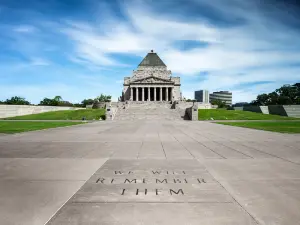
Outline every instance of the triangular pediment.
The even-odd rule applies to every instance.
[[[151,84],[151,83],[158,84],[174,84],[174,82],[168,79],[165,79],[153,76],[148,76],[150,77],[147,77],[139,79],[136,80],[131,82],[131,84],[140,84],[144,83]]]

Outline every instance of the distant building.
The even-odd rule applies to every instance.
[[[208,103],[209,103],[209,91],[207,90],[198,90],[200,91],[195,91],[195,99],[197,102]]]
[[[198,102],[205,103],[209,103],[209,97],[210,99],[209,92],[208,90],[198,90],[200,91],[195,91],[195,94],[194,99]]]
[[[232,92],[226,91],[220,91],[218,92],[214,92],[211,94],[210,95],[210,102],[214,100],[221,100],[221,101],[226,103],[226,105],[232,105]]]

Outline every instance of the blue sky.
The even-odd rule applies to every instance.
[[[114,0],[101,1],[91,0],[49,0],[45,1],[33,0],[22,1],[0,0],[0,101],[15,95],[22,96],[34,103],[38,103],[41,99],[58,95],[71,102],[79,102],[86,98],[93,98],[103,93],[111,95],[115,101],[121,94],[123,77],[129,76],[148,52],[152,49],[157,52],[175,76],[181,76],[183,97],[193,98],[194,90],[207,89],[212,92],[218,90],[229,90],[233,92],[233,102],[250,101],[256,98],[257,94],[272,91],[284,84],[300,82],[300,11],[296,1],[222,0],[175,0],[171,1],[131,0],[122,1]]]

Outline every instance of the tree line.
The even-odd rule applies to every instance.
[[[296,83],[292,85],[284,85],[281,87],[272,92],[267,94],[265,93],[258,95],[257,98],[249,103],[245,102],[240,102],[233,105],[234,107],[238,107],[250,105],[262,106],[275,105],[299,105],[300,103],[300,83]]]
[[[110,102],[111,100],[111,96],[109,95],[100,94],[102,95],[98,96],[94,99],[85,99],[80,102],[82,103],[72,103],[68,101],[63,100],[61,96],[56,96],[53,98],[44,98],[43,101],[42,99],[38,105],[45,106],[61,106],[80,107],[86,107],[86,105],[90,105],[95,103],[96,102]],[[17,105],[34,105],[24,98],[19,96],[15,96],[8,99],[7,98],[4,102],[0,100],[0,104]]]
[[[293,85],[284,85],[278,89],[270,93],[266,94],[266,93],[258,95],[256,99],[249,104],[252,105],[291,105],[300,104],[300,83],[297,83]]]

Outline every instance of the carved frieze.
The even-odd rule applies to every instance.
[[[143,83],[150,84],[174,84],[174,82],[168,79],[164,79],[152,76],[150,77],[143,78],[141,79],[137,79],[129,83],[134,84],[145,84]]]

